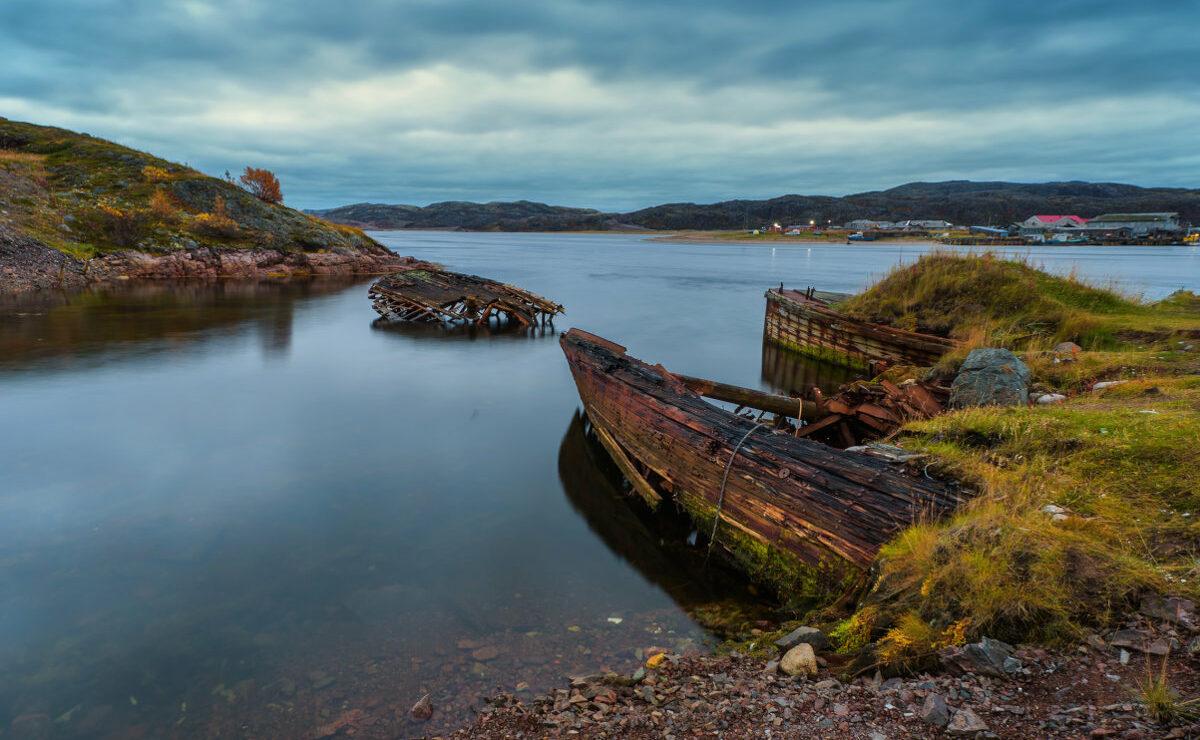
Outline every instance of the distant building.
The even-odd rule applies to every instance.
[[[953,226],[950,222],[943,220],[907,220],[898,222],[894,225],[898,228],[915,230],[924,229],[947,229]]]
[[[1039,229],[1043,230],[1079,228],[1087,224],[1088,220],[1076,215],[1033,215],[1020,224],[1022,229]]]
[[[1156,212],[1154,213],[1119,213],[1103,214],[1088,221],[1086,229],[1092,232],[1126,232],[1133,236],[1141,236],[1161,232],[1176,233],[1184,230],[1177,212]]]
[[[882,230],[893,230],[898,227],[894,222],[865,219],[857,219],[848,222],[844,225],[846,229],[861,231]]]

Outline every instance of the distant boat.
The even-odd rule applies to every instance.
[[[848,243],[853,242],[869,242],[875,240],[875,236],[865,234],[860,231],[852,234],[847,237]]]

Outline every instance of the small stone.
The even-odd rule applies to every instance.
[[[970,709],[964,708],[955,712],[946,729],[947,734],[958,736],[970,736],[989,731],[988,726]]]
[[[1130,653],[1124,649],[1120,649],[1119,654],[1119,662],[1123,665],[1127,665],[1129,661],[1130,657]]]
[[[845,717],[849,715],[849,708],[846,704],[836,703],[832,707],[832,711],[835,716],[841,717]]]
[[[819,672],[815,654],[811,645],[807,643],[800,643],[788,651],[783,657],[780,663],[780,669],[789,676],[814,676]]]
[[[1073,342],[1068,341],[1057,344],[1053,349],[1053,352],[1057,355],[1063,355],[1072,357],[1080,353],[1082,349],[1079,345]]]
[[[427,721],[433,716],[433,707],[430,694],[427,693],[418,700],[413,706],[410,711],[410,716],[414,719],[420,721]]]
[[[923,705],[920,711],[920,718],[927,723],[939,727],[945,727],[948,723],[950,718],[949,709],[943,697],[939,694],[930,692],[926,697]]]
[[[1066,400],[1066,395],[1055,393],[1050,394],[1042,394],[1037,399],[1037,403],[1040,405],[1046,405],[1060,403]]]
[[[763,670],[763,673],[770,675],[778,672],[780,661],[776,660],[769,660],[766,664]]]
[[[1098,382],[1093,385],[1093,390],[1098,391],[1124,384],[1128,382],[1127,380],[1116,380],[1114,381],[1106,381]]]

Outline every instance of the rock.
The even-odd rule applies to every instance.
[[[785,652],[801,643],[807,643],[813,646],[815,651],[822,651],[828,649],[829,645],[828,638],[818,629],[806,626],[801,626],[775,641],[775,645]]]
[[[926,697],[919,716],[926,723],[939,727],[945,727],[948,723],[950,719],[949,709],[943,697],[939,694],[930,692]]]
[[[410,711],[410,716],[414,719],[420,721],[427,721],[432,717],[433,709],[430,694],[424,694],[413,706]]]
[[[1194,627],[1195,606],[1194,602],[1188,599],[1176,596],[1166,597],[1154,595],[1143,598],[1139,611],[1150,618],[1189,628]]]
[[[951,408],[962,408],[976,406],[1019,406],[1028,404],[1029,368],[1009,350],[996,348],[973,349],[965,360],[952,384],[950,403]]]
[[[769,674],[774,674],[778,672],[780,662],[777,660],[769,660],[766,664],[763,670],[764,673]]]
[[[1045,405],[1059,403],[1066,400],[1066,395],[1055,393],[1050,394],[1043,394],[1037,398],[1037,403],[1041,405]]]
[[[1052,521],[1057,522],[1065,521],[1070,518],[1070,512],[1065,508],[1052,504],[1047,504],[1041,508],[1041,512],[1050,516]]]
[[[780,669],[789,676],[816,676],[818,669],[815,653],[812,646],[807,643],[800,643],[788,651],[783,657],[780,663]]]
[[[1093,391],[1098,391],[1124,384],[1128,382],[1127,380],[1116,380],[1114,381],[1106,381],[1098,382],[1093,385]]]
[[[1053,349],[1054,354],[1063,357],[1068,357],[1073,358],[1081,352],[1082,348],[1074,342],[1067,341],[1058,344]]]
[[[1124,629],[1113,632],[1108,641],[1112,645],[1119,648],[1126,648],[1151,655],[1164,656],[1170,652],[1170,645],[1166,639],[1154,639],[1152,634],[1144,631],[1131,629]]]
[[[832,704],[832,711],[835,716],[842,717],[848,716],[850,712],[849,708],[846,704],[838,703]]]
[[[499,655],[499,650],[492,646],[484,646],[473,651],[471,655],[473,659],[482,662],[493,660]]]
[[[970,709],[963,708],[955,712],[946,729],[947,734],[957,736],[970,736],[989,731],[988,726]]]
[[[980,642],[958,647],[949,647],[939,651],[939,656],[946,667],[953,672],[964,673],[973,673],[998,677],[1006,677],[1020,671],[1022,666],[1021,662],[1012,655],[1014,648],[1006,643],[985,636]]]
[[[1186,650],[1189,656],[1194,657],[1200,656],[1200,636],[1199,636],[1192,639],[1187,645]]]

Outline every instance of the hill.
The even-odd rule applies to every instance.
[[[121,277],[168,277],[321,273],[384,272],[405,261],[355,228],[328,222],[279,204],[264,202],[231,182],[209,176],[188,167],[85,134],[0,118],[0,274],[5,289],[79,283]]]
[[[1030,183],[951,181],[931,183],[911,183],[888,189],[838,197],[817,195],[787,195],[765,200],[732,200],[709,204],[669,203],[625,213],[610,213],[525,202],[476,204],[458,202],[433,204],[428,206],[361,204],[314,212],[329,220],[371,228],[389,229],[452,228],[513,231],[639,228],[654,230],[718,230],[754,227],[767,223],[843,223],[859,218],[886,220],[944,219],[956,224],[1006,224],[1040,213],[1070,213],[1090,217],[1106,212],[1151,211],[1179,211],[1185,220],[1200,224],[1200,189],[1146,188],[1125,184],[1074,182]]]
[[[601,230],[622,227],[612,216],[593,209],[562,207],[527,201],[477,203],[461,201],[446,201],[423,206],[362,203],[330,209],[308,211],[312,214],[334,222],[375,229],[456,229],[496,231]]]

